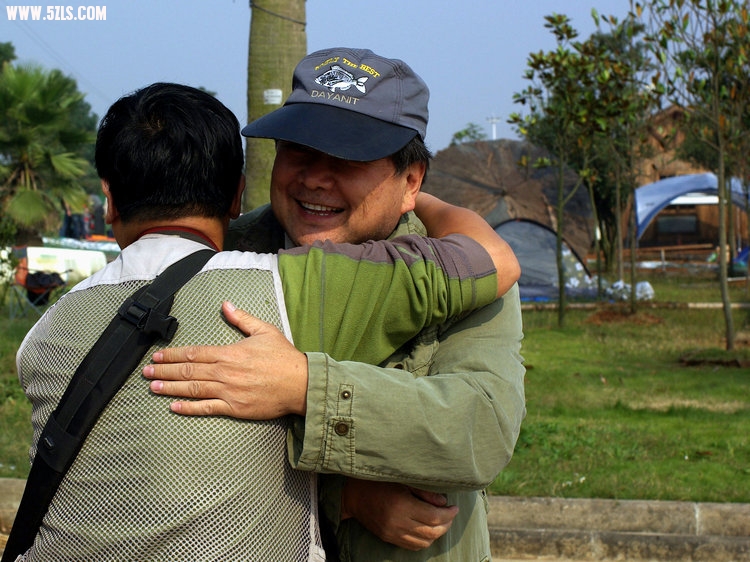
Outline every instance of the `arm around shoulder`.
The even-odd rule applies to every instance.
[[[488,252],[497,272],[498,282],[497,297],[502,296],[519,280],[521,271],[520,265],[510,245],[500,237],[482,217],[473,211],[444,202],[432,195],[420,192],[416,201],[415,212],[426,228],[429,236],[435,238],[440,238],[453,234],[461,234],[473,239],[478,243]]]

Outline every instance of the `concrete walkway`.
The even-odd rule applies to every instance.
[[[750,562],[750,504],[599,500],[506,497],[490,496],[490,513],[489,522],[494,562],[526,562],[533,560],[548,562],[589,561],[646,562]],[[0,479],[0,552],[5,545],[25,484],[25,479]]]
[[[494,556],[501,560],[601,560],[634,561],[741,562],[750,561],[750,504],[599,500],[547,498],[490,497],[490,530]]]

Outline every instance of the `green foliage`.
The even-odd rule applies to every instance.
[[[14,46],[9,42],[2,42],[0,45],[0,71],[6,63],[10,63],[16,59],[15,50]]]
[[[653,69],[640,38],[645,28],[632,16],[621,21],[612,16],[600,16],[596,10],[591,10],[598,31],[585,41],[576,41],[577,33],[564,16],[555,15],[545,18],[547,27],[553,31],[559,43],[558,48],[548,53],[531,53],[525,77],[533,83],[524,91],[513,96],[516,102],[528,107],[529,115],[514,114],[511,119],[518,131],[531,141],[547,148],[563,163],[575,169],[589,192],[601,236],[602,251],[607,259],[607,271],[611,268],[617,243],[624,230],[619,223],[626,202],[636,185],[634,165],[639,157],[645,156],[647,121],[661,91],[652,75]],[[606,25],[610,27],[606,32],[599,30]]]
[[[452,137],[450,144],[451,147],[462,143],[480,141],[486,139],[486,135],[478,125],[472,122],[467,124],[466,128],[455,133]]]
[[[16,224],[6,216],[4,215],[0,217],[0,303],[4,302],[8,291],[10,290],[10,283],[13,278],[13,271],[16,265],[17,261],[12,252],[7,250],[12,246],[16,236]]]
[[[30,419],[31,408],[16,377],[15,358],[16,350],[26,333],[32,326],[35,318],[23,318],[12,321],[8,319],[6,304],[2,301],[0,313],[0,370],[0,477],[26,478],[30,467],[28,453],[32,435]]]
[[[747,151],[750,146],[748,126],[750,122],[750,67],[747,62],[750,49],[747,39],[750,16],[746,2],[738,0],[686,0],[678,2],[671,0],[650,0],[638,8],[649,14],[647,44],[657,60],[661,63],[667,94],[674,105],[683,108],[688,115],[689,150],[691,155],[704,161],[713,156],[713,165],[708,166],[717,175],[719,206],[719,261],[726,329],[725,338],[727,350],[734,347],[734,328],[727,288],[729,265],[727,259],[728,235],[727,205],[729,200],[726,178],[728,170],[734,169],[746,179],[750,179],[747,163]],[[707,150],[696,151],[696,142],[704,143]]]
[[[0,216],[0,248],[11,246],[16,234],[16,228],[15,223],[6,216]]]
[[[591,166],[593,158],[593,139],[606,128],[606,118],[613,110],[609,101],[602,94],[602,86],[610,82],[611,68],[602,65],[604,52],[596,43],[576,41],[577,33],[567,16],[554,14],[545,18],[545,25],[555,36],[557,48],[548,52],[530,53],[527,63],[528,69],[524,77],[532,83],[525,90],[514,95],[514,102],[528,106],[529,115],[512,114],[509,121],[531,142],[547,149],[553,156],[552,162],[557,171],[557,192],[556,211],[559,302],[565,304],[565,275],[562,266],[562,237],[565,204],[574,196],[585,178],[590,190],[596,176]],[[578,181],[571,189],[565,183],[566,169],[573,163],[577,163]],[[560,306],[558,319],[560,326],[564,324],[565,306]]]
[[[530,53],[524,77],[531,83],[513,99],[527,109],[527,114],[513,113],[509,121],[523,137],[549,150],[561,175],[566,165],[573,168],[588,189],[603,248],[595,248],[597,257],[603,252],[610,264],[616,249],[622,271],[623,209],[638,183],[636,163],[648,156],[649,119],[664,96],[687,112],[685,154],[716,172],[719,184],[720,247],[726,247],[726,170],[750,182],[750,165],[746,159],[750,144],[750,46],[747,41],[750,15],[745,3],[735,0],[683,0],[651,0],[645,3],[631,3],[632,10],[623,21],[591,11],[597,26],[608,24],[609,33],[597,33],[582,42],[566,16],[555,14],[545,17],[545,27],[554,34],[558,46],[548,52]],[[729,303],[725,300],[726,344],[731,349],[733,332]],[[559,185],[557,203],[558,230],[562,230],[562,210],[568,198]],[[726,252],[721,251],[722,284],[727,278]],[[706,144],[712,150],[696,150],[698,142]],[[563,271],[559,271],[559,286],[564,287]],[[560,325],[565,309],[560,306]],[[630,307],[635,310],[635,294]],[[636,245],[631,233],[630,246]],[[597,263],[597,273],[604,271]],[[564,303],[562,290],[559,299]]]
[[[14,66],[7,63],[0,74],[0,111],[5,116],[0,125],[0,209],[20,227],[41,230],[49,229],[61,213],[61,204],[64,200],[74,210],[83,209],[86,199],[82,183],[87,176],[90,184],[93,175],[88,158],[92,153],[96,126],[96,116],[90,114],[90,106],[83,101],[83,95],[78,92],[75,81],[56,70],[47,71],[37,66]]]

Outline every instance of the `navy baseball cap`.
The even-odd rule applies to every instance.
[[[429,91],[424,81],[402,60],[384,58],[367,49],[331,48],[309,54],[296,66],[293,77],[292,92],[282,107],[252,122],[242,129],[242,136],[275,139],[300,144],[341,159],[357,161],[373,161],[396,153],[418,135],[424,141],[427,127]]]

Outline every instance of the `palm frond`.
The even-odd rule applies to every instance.
[[[5,212],[8,217],[12,219],[21,226],[30,227],[37,225],[44,222],[52,209],[47,198],[41,192],[25,189],[18,189],[7,201]]]

